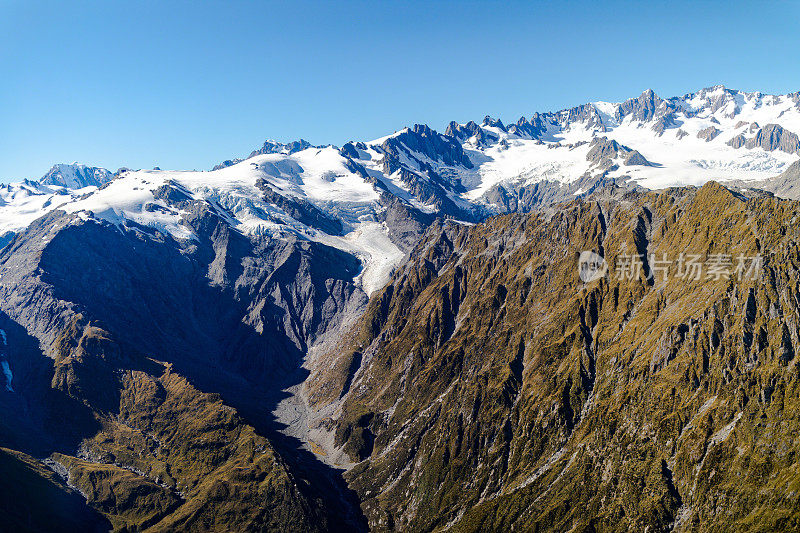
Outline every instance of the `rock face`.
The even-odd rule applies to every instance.
[[[791,132],[776,124],[767,124],[763,128],[759,128],[757,124],[752,124],[749,131],[756,133],[749,139],[742,133],[730,139],[727,144],[734,148],[739,148],[744,147],[748,149],[762,148],[765,151],[772,151],[779,150],[787,153],[794,154],[800,153],[800,139],[795,133]]]
[[[746,142],[745,146],[750,149],[759,147],[767,151],[780,150],[789,153],[796,153],[800,152],[800,140],[796,134],[788,131],[779,125],[775,124],[767,124],[763,128],[759,129],[755,136]]]
[[[743,147],[748,143],[747,138],[742,134],[740,134],[727,141],[728,145],[734,148],[739,148]]]
[[[642,121],[647,121],[655,117],[658,109],[664,102],[660,97],[658,97],[652,89],[648,89],[641,94],[638,98],[628,100],[620,105],[618,112],[620,118],[628,116],[632,116],[635,120]]]
[[[380,147],[383,154],[382,167],[385,176],[396,175],[410,194],[424,204],[430,206],[438,213],[463,220],[474,221],[483,215],[480,208],[464,204],[454,199],[466,190],[460,180],[452,179],[449,172],[443,173],[438,165],[434,167],[431,162],[439,163],[445,167],[459,167],[463,169],[471,169],[473,165],[460,144],[448,136],[440,134],[424,125],[415,125],[413,129],[407,129],[385,141]]]
[[[787,167],[787,169],[778,176],[764,183],[758,184],[759,187],[771,192],[783,198],[795,199],[796,200],[800,199],[800,159]]]
[[[382,147],[391,157],[384,164],[392,168],[399,164],[397,160],[399,150],[405,151],[412,157],[416,154],[420,154],[434,161],[440,161],[446,165],[460,165],[466,168],[472,168],[472,163],[465,154],[460,144],[456,143],[451,139],[438,133],[425,125],[416,124],[412,129],[407,129],[395,136],[391,137],[384,142]],[[421,162],[418,158],[416,162]]]
[[[606,170],[610,170],[616,164],[614,160],[619,159],[625,166],[652,166],[652,164],[639,152],[605,137],[597,137],[592,140],[586,159],[595,165]]]
[[[714,139],[721,131],[714,126],[710,126],[702,130],[697,133],[697,138],[704,140],[708,142]]]
[[[253,157],[257,155],[279,153],[287,154],[289,155],[306,149],[312,147],[310,143],[303,139],[302,139],[285,144],[271,140],[267,140],[261,149],[251,152],[249,157]],[[321,146],[316,148],[322,148]]]
[[[294,219],[308,226],[319,230],[331,235],[335,235],[339,236],[343,234],[343,225],[341,220],[328,216],[315,206],[309,202],[301,198],[296,198],[282,195],[274,190],[263,180],[259,180],[255,185],[264,192],[264,199],[268,202],[277,206]]]
[[[797,528],[797,502],[789,489],[797,480],[796,402],[800,387],[795,365],[798,347],[797,228],[789,223],[800,214],[797,204],[763,195],[747,199],[713,183],[696,190],[677,189],[661,193],[631,193],[612,188],[542,214],[501,216],[478,226],[434,225],[387,287],[372,299],[367,311],[348,336],[315,367],[305,389],[316,406],[339,406],[332,428],[336,441],[356,464],[346,473],[373,530],[533,531],[596,530],[783,530]],[[729,277],[704,270],[699,280],[676,271],[680,253],[730,258]],[[608,261],[608,276],[586,284],[579,280],[576,258],[581,250],[595,250]],[[760,255],[764,258],[751,277],[736,275],[737,258]],[[625,256],[646,253],[642,266],[625,275]],[[662,275],[664,253],[674,261],[666,279]]]

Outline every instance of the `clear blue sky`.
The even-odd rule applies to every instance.
[[[0,0],[0,182],[43,175],[53,163],[78,161],[107,167],[206,169],[227,158],[246,154],[269,138],[286,141],[301,137],[318,144],[373,139],[419,121],[441,130],[451,119],[462,122],[489,114],[507,120],[596,100],[623,100],[651,87],[664,96],[677,95],[719,83],[739,89],[781,93],[800,90],[800,4],[773,2],[433,2],[167,2],[44,2],[33,0]]]

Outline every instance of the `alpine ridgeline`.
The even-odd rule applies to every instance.
[[[0,185],[0,500],[3,529],[60,531],[362,531],[661,531],[788,530],[800,527],[798,443],[800,319],[798,166],[800,94],[774,96],[715,88],[664,100],[650,91],[620,104],[596,103],[554,113],[538,113],[508,125],[496,119],[449,125],[442,134],[420,124],[381,139],[338,147],[268,141],[246,159],[229,160],[206,172],[107,169],[57,164],[43,179]],[[578,270],[588,253],[593,276]]]

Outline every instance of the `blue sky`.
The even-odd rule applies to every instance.
[[[416,122],[442,129],[451,120],[463,122],[490,114],[508,121],[536,111],[554,110],[596,100],[622,101],[650,87],[663,96],[677,95],[719,83],[738,89],[783,93],[800,90],[800,3],[764,2],[373,2],[55,2],[0,0],[0,181],[41,177],[53,163],[77,161],[107,167],[205,169],[224,159],[247,154],[268,138],[287,141],[301,137],[318,144],[374,139]]]

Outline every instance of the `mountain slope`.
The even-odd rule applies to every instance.
[[[0,253],[3,331],[8,345],[4,360],[13,376],[13,390],[5,390],[0,400],[4,407],[3,442],[51,461],[51,466],[85,494],[91,506],[105,514],[116,528],[192,529],[211,530],[221,527],[307,531],[339,527],[352,520],[335,478],[278,434],[270,411],[286,386],[300,380],[299,365],[308,346],[351,309],[358,309],[367,298],[352,282],[360,267],[356,257],[326,246],[306,241],[242,235],[230,227],[225,216],[204,204],[164,191],[165,201],[178,202],[195,239],[179,241],[141,225],[124,231],[108,222],[55,211],[31,224]]]
[[[374,530],[406,530],[651,531],[736,529],[766,531],[792,529],[798,526],[797,479],[797,372],[797,230],[789,223],[800,215],[798,204],[766,197],[743,198],[713,183],[698,190],[679,189],[653,194],[615,192],[539,215],[502,217],[471,227],[449,224],[432,228],[409,262],[371,302],[367,312],[341,344],[319,361],[305,387],[311,402],[334,420],[319,420],[354,463],[347,475]],[[652,262],[630,278],[616,279],[615,266],[630,252],[677,258],[680,253],[764,255],[760,278],[663,278]],[[609,276],[584,284],[578,279],[577,256],[581,250],[598,250],[609,262]]]

